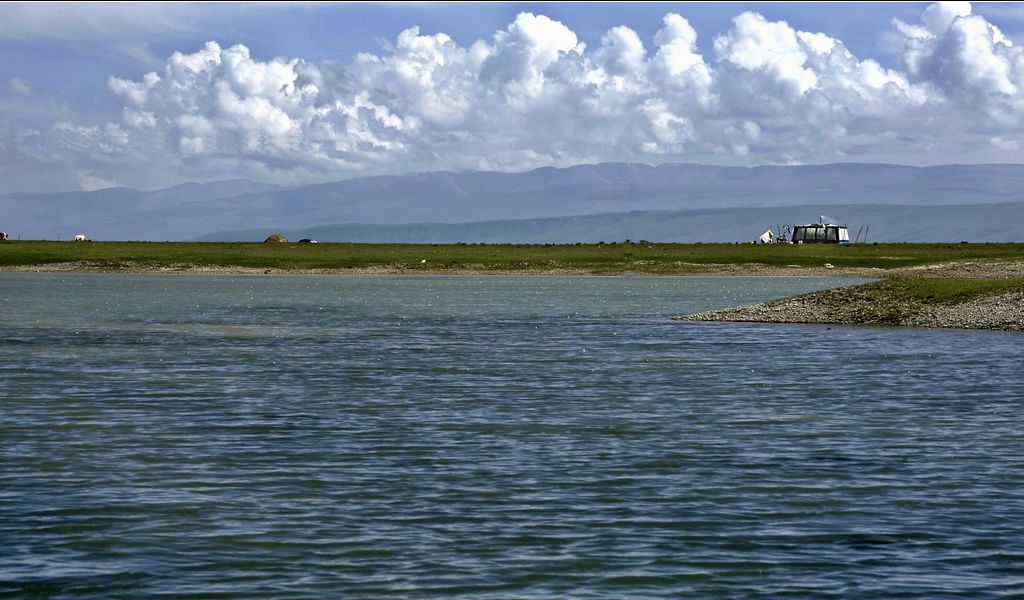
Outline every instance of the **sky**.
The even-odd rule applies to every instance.
[[[917,165],[1024,162],[1024,3],[478,3],[0,3],[0,193],[99,189],[116,186],[155,189],[184,182],[246,178],[287,186],[362,176],[440,170],[522,171],[538,167],[616,161],[742,165],[882,162]]]

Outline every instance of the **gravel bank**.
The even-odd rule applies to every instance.
[[[984,329],[1024,331],[1024,288],[986,295],[951,304],[928,303],[895,295],[889,286],[878,283],[822,291],[745,307],[704,312],[677,317],[676,320],[781,323],[884,325],[941,328]]]

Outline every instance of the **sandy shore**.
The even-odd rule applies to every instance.
[[[115,264],[74,261],[18,266],[0,266],[0,272],[44,272],[81,273],[100,272],[212,274],[382,275],[431,274],[462,275],[593,275],[589,270],[568,268],[490,269],[483,265],[463,264],[456,266],[433,266],[398,264],[388,264],[349,268],[309,269],[292,269],[228,266],[186,263],[161,263],[123,262]],[[833,277],[879,279],[891,277],[941,277],[986,279],[993,278],[1024,278],[1024,262],[964,261],[892,269],[858,268],[803,267],[794,265],[782,267],[753,263],[726,264],[706,263],[679,263],[674,265],[678,270],[663,275],[719,276]],[[648,275],[637,271],[638,276]]]
[[[583,271],[560,269],[510,271],[468,267],[450,268],[413,267],[406,265],[376,265],[364,267],[311,269],[293,269],[229,266],[185,263],[171,263],[154,265],[149,263],[121,263],[114,267],[105,263],[92,263],[81,261],[18,266],[0,266],[0,272],[102,273],[175,274],[222,274],[327,275],[394,275],[439,274],[462,275],[503,274],[539,274],[562,275],[584,274]]]
[[[346,268],[300,269],[268,268],[179,263],[153,265],[148,263],[120,263],[115,266],[105,263],[91,263],[83,261],[17,266],[0,266],[0,272],[117,273],[242,274],[343,275],[518,275],[593,275],[591,271],[584,269],[550,268],[511,269],[490,269],[480,265],[463,264],[456,267],[437,267],[414,265],[393,264]],[[877,269],[830,270],[822,268],[779,268],[756,264],[678,264],[680,271],[669,275],[721,276],[820,276],[877,278],[882,276]],[[647,275],[641,272],[636,275]]]

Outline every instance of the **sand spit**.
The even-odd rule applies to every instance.
[[[858,286],[821,291],[744,307],[705,312],[677,317],[676,320],[784,323],[872,325],[1024,331],[1024,289],[979,296],[956,304],[933,304],[898,296],[882,285],[867,284]]]

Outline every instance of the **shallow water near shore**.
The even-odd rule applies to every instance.
[[[1016,333],[853,327],[674,322],[672,315],[746,304],[852,282],[826,278],[398,276],[256,276],[2,273],[0,288],[0,597],[71,598],[199,597],[250,598],[997,598],[1024,594],[1024,337]]]

